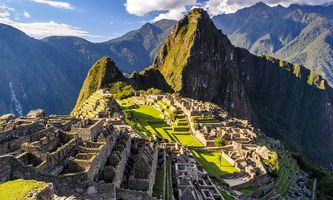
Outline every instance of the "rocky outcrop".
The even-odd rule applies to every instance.
[[[295,150],[305,153],[307,157],[325,164],[332,162],[333,150],[333,91],[320,76],[298,65],[294,65],[268,57],[260,57],[250,54],[247,50],[234,47],[226,36],[216,28],[206,12],[200,9],[194,9],[175,26],[154,62],[153,67],[162,73],[167,83],[177,92],[184,96],[190,97],[195,99],[214,102],[222,106],[232,114],[238,117],[249,119],[267,134],[283,140],[287,145]]]
[[[143,71],[139,73],[135,72],[129,77],[128,82],[137,90],[146,90],[150,88],[154,88],[159,89],[166,92],[173,92],[173,90],[168,84],[159,70],[154,68],[148,68]]]

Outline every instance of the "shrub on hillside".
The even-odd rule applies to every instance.
[[[120,81],[119,82],[113,83],[110,90],[111,94],[113,94],[115,98],[120,100],[128,98],[134,95],[135,90],[134,90],[132,86],[124,82]]]

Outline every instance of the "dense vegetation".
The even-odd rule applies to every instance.
[[[269,159],[263,161],[264,163],[265,164],[266,164],[272,173],[277,174],[277,173],[279,169],[278,154],[276,152],[272,152],[272,154]]]
[[[110,89],[110,93],[113,94],[116,99],[122,100],[130,97],[134,95],[135,91],[133,87],[125,82],[123,81],[118,81],[118,82],[111,84]]]

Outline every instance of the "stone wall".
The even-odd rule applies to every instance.
[[[155,182],[155,178],[157,166],[158,160],[158,146],[156,145],[154,150],[152,166],[151,165],[151,170],[152,170],[150,174],[149,181],[149,187],[148,194],[151,195],[152,195],[153,191],[153,187]]]
[[[131,148],[131,137],[129,137],[127,141],[126,148],[122,153],[120,162],[118,164],[115,169],[117,173],[116,174],[112,183],[117,187],[121,187],[120,186],[123,180],[124,169],[125,170],[128,158],[130,154]]]
[[[105,166],[106,162],[109,157],[111,153],[111,147],[110,143],[106,143],[108,144],[103,144],[100,148],[99,152],[95,156],[90,164],[89,171],[88,169],[87,176],[88,180],[94,180],[95,176],[97,176],[102,169],[103,166]]]
[[[40,121],[36,121],[28,124],[22,124],[15,126],[15,129],[5,130],[7,131],[0,132],[0,155],[18,150],[24,142],[28,142],[31,141],[31,134],[35,133],[44,129],[44,125],[39,122]]]
[[[2,177],[6,177],[5,181],[19,179],[19,178],[24,179],[31,179],[44,182],[53,183],[55,192],[59,195],[64,196],[79,196],[85,193],[87,184],[86,177],[82,174],[77,174],[74,176],[56,176],[39,172],[35,167],[29,166],[24,165],[20,162],[13,156],[2,156],[0,159],[0,169],[6,168],[10,168],[12,170],[7,170],[6,173],[1,174]]]
[[[147,193],[139,191],[126,189],[119,188],[116,190],[117,200],[123,199],[126,200],[154,200],[154,198],[147,194]]]
[[[12,165],[11,167],[10,163],[6,162],[6,160],[2,160],[0,156],[0,184],[8,181],[11,179],[12,171]]]
[[[48,184],[45,188],[40,191],[33,196],[32,199],[39,200],[53,200],[54,198],[54,191],[53,184]]]
[[[100,120],[96,121],[92,120],[93,121],[89,121],[88,125],[87,125],[84,127],[78,127],[80,128],[74,127],[72,128],[72,132],[76,132],[84,141],[97,141],[99,134],[103,132],[103,125],[105,120]]]
[[[222,151],[222,156],[231,164],[232,164],[239,172],[240,170],[237,163],[230,157],[226,154],[223,152]]]
[[[82,142],[80,138],[74,138],[60,147],[55,151],[51,153],[46,153],[46,158],[43,163],[41,163],[38,167],[37,166],[38,170],[46,172],[49,171],[55,167],[59,162],[63,160],[70,155],[70,151],[71,152],[78,150],[79,146],[81,143]]]

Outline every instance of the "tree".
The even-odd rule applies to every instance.
[[[272,153],[269,159],[267,160],[263,160],[264,164],[266,164],[272,173],[277,174],[277,173],[279,169],[278,154],[276,152],[272,152]]]
[[[214,140],[214,144],[216,147],[220,147],[225,146],[226,143],[224,138],[217,138]]]
[[[176,113],[175,112],[171,112],[169,116],[172,121],[175,121],[176,119]]]
[[[298,64],[294,64],[294,67],[293,74],[298,78],[302,77],[301,76],[301,66]]]

